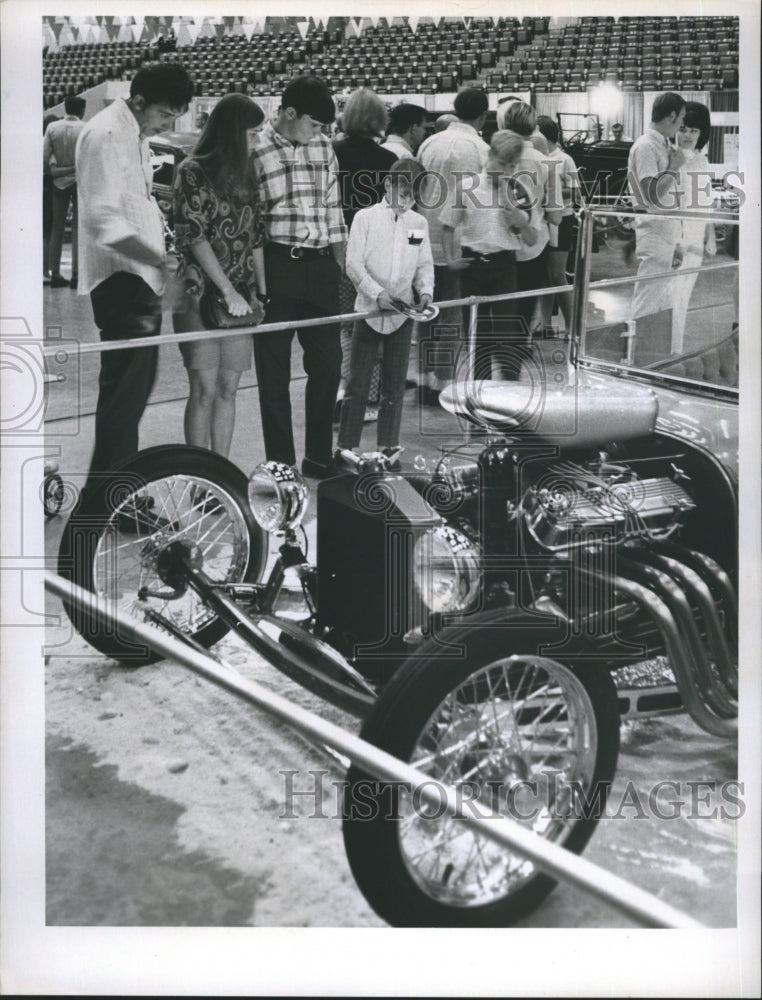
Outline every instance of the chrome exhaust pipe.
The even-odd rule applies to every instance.
[[[687,644],[690,655],[686,657],[690,675],[701,697],[711,711],[724,718],[737,717],[737,703],[730,696],[723,685],[713,673],[706,648],[696,625],[691,606],[686,595],[667,572],[636,560],[620,556],[618,566],[630,577],[651,587],[669,608],[678,629]]]
[[[612,587],[633,600],[651,619],[662,637],[685,709],[700,727],[713,735],[725,738],[735,738],[737,734],[737,719],[719,717],[701,699],[691,674],[690,665],[683,649],[681,637],[674,619],[666,603],[645,586],[619,575],[612,575],[581,565],[575,565],[575,570],[607,587]]]
[[[737,699],[738,691],[738,680],[737,667],[725,636],[714,599],[708,586],[697,572],[676,558],[646,549],[635,549],[627,552],[634,558],[665,571],[682,587],[690,599],[697,605],[706,629],[707,638],[716,669],[731,699]]]

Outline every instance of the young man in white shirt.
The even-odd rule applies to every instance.
[[[420,209],[428,222],[435,270],[435,302],[460,298],[460,283],[458,273],[448,268],[442,241],[441,213],[447,205],[456,206],[467,196],[465,192],[485,166],[490,149],[479,133],[485,123],[488,110],[488,99],[483,90],[476,88],[465,88],[456,95],[453,107],[458,118],[440,132],[436,132],[422,143],[417,157],[428,173],[421,190]],[[463,342],[462,312],[459,306],[440,310],[439,317],[426,327],[422,325],[419,345],[421,378],[420,397],[424,404],[437,405],[440,390],[456,376],[458,354]]]
[[[572,158],[559,146],[560,130],[556,122],[548,116],[538,116],[537,127],[548,143],[547,159],[560,180],[563,205],[560,223],[549,227],[548,272],[550,286],[567,285],[566,266],[573,241],[574,200],[578,197],[579,185],[577,168]],[[564,292],[555,296],[564,320],[566,333],[571,329],[572,292]],[[540,301],[544,311],[543,324],[546,332],[551,326],[553,300],[547,296]]]
[[[678,93],[668,92],[660,95],[654,100],[649,128],[632,145],[628,158],[628,183],[636,206],[652,215],[639,217],[635,219],[636,253],[639,262],[638,277],[667,272],[680,265],[681,257],[676,252],[683,228],[679,219],[655,218],[655,214],[680,209],[677,185],[678,171],[685,161],[684,153],[673,143],[685,116],[685,101]],[[671,280],[666,278],[662,281],[639,282],[634,286],[631,310],[632,319],[671,308]]]
[[[393,452],[399,444],[399,434],[413,321],[397,308],[399,304],[413,305],[415,293],[418,297],[418,308],[424,308],[432,302],[434,271],[426,220],[414,210],[416,185],[424,170],[412,158],[401,158],[392,165],[384,181],[385,195],[381,203],[359,211],[354,218],[347,246],[347,273],[357,290],[355,311],[385,310],[382,315],[355,321],[351,349],[350,374],[342,405],[338,442],[339,448],[351,449],[359,446],[373,365],[382,346],[381,392],[376,442],[380,451]]]
[[[79,202],[79,294],[90,294],[95,322],[104,341],[154,336],[160,332],[165,256],[162,213],[151,193],[152,175],[148,138],[174,128],[175,119],[186,112],[194,87],[185,69],[177,63],[143,64],[132,80],[129,99],[118,98],[87,122],[78,140],[76,152],[76,174]],[[102,353],[95,421],[95,445],[90,474],[106,471],[138,449],[138,427],[155,379],[158,350],[154,347],[111,351]]]
[[[383,148],[390,151],[399,158],[414,156],[426,136],[426,110],[418,105],[407,103],[401,103],[390,110],[389,115],[389,121],[386,140],[381,144]]]

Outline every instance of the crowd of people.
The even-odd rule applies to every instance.
[[[297,333],[306,374],[303,474],[319,479],[333,474],[335,422],[339,448],[357,448],[370,407],[377,408],[377,447],[390,453],[397,449],[413,328],[410,310],[473,295],[535,293],[480,308],[476,333],[475,377],[515,379],[534,337],[552,335],[553,297],[542,290],[563,285],[578,189],[574,163],[560,146],[557,124],[515,96],[501,100],[493,134],[484,133],[489,101],[480,88],[463,88],[427,138],[426,109],[406,102],[388,110],[376,93],[362,87],[346,100],[337,135],[329,135],[338,109],[324,81],[307,75],[289,81],[273,121],[245,94],[223,96],[201,125],[198,143],[176,173],[173,211],[179,264],[171,290],[174,331],[203,330],[201,299],[209,290],[220,294],[231,317],[289,325],[287,329],[196,340],[180,345],[190,384],[184,430],[188,443],[228,454],[235,422],[235,396],[242,372],[255,365],[266,459],[297,466],[290,393],[292,341]],[[163,222],[152,193],[148,138],[170,128],[189,106],[194,85],[179,63],[156,63],[139,68],[129,92],[83,124],[81,106],[66,102],[67,117],[45,133],[45,169],[52,179],[52,224],[47,263],[53,287],[60,287],[60,235],[70,198],[78,205],[79,247],[73,258],[73,284],[91,299],[94,318],[103,341],[148,337],[159,333],[166,276]],[[689,199],[691,171],[707,167],[701,149],[708,139],[708,109],[667,93],[655,101],[651,126],[630,150],[630,168],[649,206],[662,201],[670,184]],[[108,469],[137,450],[139,424],[156,375],[156,347],[102,353],[91,476]],[[469,315],[458,306],[441,307],[437,319],[418,327],[418,393],[423,405],[435,403],[443,386],[463,372]],[[661,219],[638,225],[639,275],[692,263],[713,245],[709,228]],[[301,323],[352,311],[371,314],[348,325]],[[555,298],[568,331],[571,295],[561,291]],[[686,305],[696,275],[686,275],[679,297]],[[635,287],[635,316],[643,292]],[[678,314],[673,343],[681,342]]]

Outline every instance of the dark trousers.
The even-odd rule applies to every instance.
[[[547,244],[538,256],[530,260],[522,261],[517,261],[517,291],[525,291],[547,288],[549,284],[547,267],[548,247]],[[527,329],[532,333],[532,322],[535,306],[539,297],[528,297],[517,301],[518,312],[524,319],[527,325]]]
[[[138,427],[155,380],[158,356],[157,347],[149,347],[102,352],[99,379],[99,392],[95,420],[95,447],[90,472],[106,470],[138,450]],[[159,335],[162,318],[162,300],[141,277],[128,272],[116,272],[93,289],[90,294],[95,322],[99,329],[102,342]]]
[[[43,274],[49,274],[49,247],[53,221],[53,185],[52,178],[46,174],[43,177],[43,209],[42,216],[43,238]]]
[[[394,447],[398,445],[405,386],[412,331],[412,320],[408,319],[396,330],[388,334],[379,333],[363,320],[355,320],[351,348],[350,373],[342,405],[338,442],[341,447],[352,448],[360,443],[373,370],[381,345],[382,355],[379,415],[377,429],[377,444],[379,448]]]
[[[66,220],[70,202],[73,210],[72,231],[72,262],[71,267],[72,277],[76,277],[78,272],[78,228],[77,189],[75,184],[63,189],[59,189],[54,186],[52,193],[52,225],[49,250],[49,264],[52,275],[59,274]]]
[[[441,382],[448,382],[457,377],[458,360],[463,346],[462,312],[459,306],[441,308],[437,318],[430,323],[420,324],[418,328],[419,348],[419,372],[423,376],[422,383],[426,382],[426,374],[433,374]],[[459,272],[451,271],[445,266],[435,265],[434,302],[445,301],[461,297]]]
[[[527,333],[519,308],[520,299],[484,304],[478,308],[474,362],[474,379],[492,379],[494,365],[505,378],[516,379],[526,352]],[[474,260],[470,267],[461,272],[461,287],[463,296],[488,296],[516,292],[517,288],[515,255],[511,250],[488,261]],[[464,321],[468,330],[468,308],[464,308]],[[468,256],[468,251],[464,248],[464,256]]]
[[[265,316],[265,323],[289,322],[338,314],[338,286],[340,269],[333,256],[317,256],[301,260],[292,259],[280,246],[269,244],[265,249],[267,288],[270,299]],[[327,466],[332,459],[333,415],[340,379],[341,357],[339,324],[329,324],[296,331],[303,351],[303,364],[307,377],[305,407],[305,458]],[[290,395],[291,363],[291,344],[295,330],[291,329],[272,333],[254,334],[254,351],[266,458],[292,465],[296,463]]]

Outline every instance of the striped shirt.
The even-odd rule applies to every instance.
[[[118,98],[87,122],[81,133],[76,148],[76,177],[78,189],[79,236],[79,294],[86,294],[113,274],[122,271],[138,274],[159,296],[164,291],[164,269],[158,262],[164,260],[164,237],[161,210],[151,194],[152,172],[148,139],[140,139],[138,122],[123,98]],[[156,258],[156,266],[139,261],[119,249],[139,244],[144,252]]]
[[[269,121],[260,134],[259,144],[252,153],[251,159],[258,180],[262,210],[270,241],[286,245],[319,248],[346,241],[347,233],[342,210],[341,191],[338,181],[338,162],[330,140],[321,134],[304,144],[295,144],[284,138]]]

